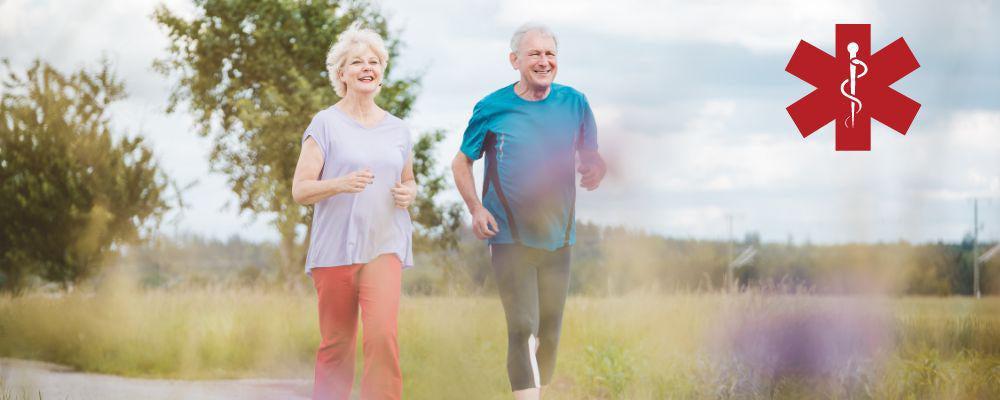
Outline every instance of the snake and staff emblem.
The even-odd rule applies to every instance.
[[[920,108],[920,103],[894,90],[889,86],[921,67],[904,39],[899,38],[878,51],[871,47],[871,24],[836,24],[835,54],[830,54],[801,39],[785,69],[788,73],[817,88],[786,108],[796,127],[804,139],[832,121],[836,131],[835,150],[840,151],[871,151],[872,119],[876,119],[891,129],[905,135]]]
[[[855,116],[861,111],[862,103],[856,96],[856,80],[866,75],[868,71],[868,67],[864,62],[857,58],[857,54],[860,46],[856,42],[852,42],[847,45],[847,49],[850,57],[850,77],[842,82],[840,86],[841,94],[846,97],[851,101],[851,116],[845,119],[845,128],[850,120],[850,127],[854,128]],[[863,71],[859,74],[857,72],[857,65],[863,67]],[[844,87],[850,84],[850,92],[848,93]]]

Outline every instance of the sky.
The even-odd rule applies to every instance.
[[[974,0],[930,2],[884,1],[603,1],[419,1],[385,0],[376,2],[405,43],[393,73],[422,75],[421,91],[408,121],[415,132],[444,128],[449,134],[437,152],[443,169],[455,154],[475,101],[519,78],[507,61],[510,34],[523,22],[536,21],[548,24],[559,38],[559,82],[586,93],[597,119],[601,151],[612,168],[598,191],[578,193],[577,215],[580,219],[607,225],[620,225],[677,238],[726,239],[731,229],[737,239],[747,232],[758,232],[764,241],[825,243],[959,240],[973,228],[973,199],[978,199],[982,238],[1000,240],[1000,23],[1000,3]],[[172,82],[150,69],[153,60],[163,57],[169,40],[149,16],[160,1],[113,0],[63,1],[0,0],[0,55],[19,70],[38,57],[64,70],[94,67],[102,56],[112,61],[130,96],[111,109],[112,122],[119,133],[146,136],[165,171],[184,187],[188,208],[170,213],[162,228],[168,233],[192,233],[223,239],[236,235],[255,241],[277,239],[268,216],[240,215],[224,176],[209,172],[209,140],[198,136],[186,112],[164,113]],[[903,36],[922,66],[891,87],[923,105],[905,136],[873,121],[871,152],[834,152],[834,126],[830,124],[803,139],[784,108],[814,89],[783,70],[800,39],[832,54],[836,23],[870,23],[875,51]],[[170,0],[164,4],[185,16],[196,12],[188,1]],[[445,194],[447,200],[459,201],[456,191]]]

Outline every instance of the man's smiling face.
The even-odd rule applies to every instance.
[[[531,88],[545,88],[551,85],[558,71],[556,41],[550,36],[538,31],[528,31],[521,39],[517,53],[511,53],[511,62],[514,68],[520,72],[522,83]]]

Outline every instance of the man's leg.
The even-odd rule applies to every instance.
[[[568,291],[570,266],[570,248],[567,246],[553,252],[547,252],[537,267],[538,278],[540,317],[538,334],[539,340],[539,348],[537,354],[538,365],[540,371],[541,385],[547,385],[551,380],[555,369],[557,350],[560,336],[563,312]]]
[[[530,248],[514,244],[493,244],[492,249],[492,264],[497,286],[506,315],[508,338],[507,368],[512,390],[516,392],[523,390],[540,388],[541,382],[535,351],[538,343],[537,333],[539,316],[537,274],[534,263],[530,263]]]

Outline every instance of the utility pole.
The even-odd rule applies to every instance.
[[[977,299],[981,298],[980,285],[980,267],[978,259],[978,234],[979,230],[978,215],[978,199],[974,197],[974,218],[973,241],[973,259],[972,257],[974,272],[974,279],[973,286],[974,294]]]
[[[727,266],[725,282],[727,289],[731,286],[734,278],[732,269],[733,253],[733,214],[729,212],[726,216],[728,224],[728,233],[727,256],[726,262]]]

